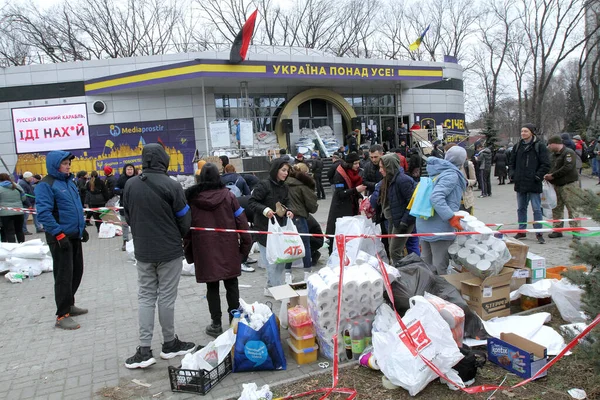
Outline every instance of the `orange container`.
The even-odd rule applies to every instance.
[[[292,321],[288,321],[288,330],[294,334],[295,336],[300,338],[305,336],[312,335],[314,332],[312,321],[309,320],[305,322],[297,325]]]
[[[549,268],[546,271],[546,279],[556,279],[561,280],[562,278],[562,273],[571,270],[583,271],[583,272],[587,271],[587,267],[584,265],[578,265],[576,266],[569,266],[571,267],[560,266]]]

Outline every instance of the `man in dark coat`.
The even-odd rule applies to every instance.
[[[511,160],[512,171],[513,173],[511,179],[515,182],[514,189],[517,193],[519,229],[525,229],[527,226],[527,210],[529,202],[531,202],[535,221],[539,221],[543,219],[541,203],[542,183],[545,175],[550,169],[550,163],[547,148],[540,142],[536,136],[537,130],[535,125],[530,123],[525,123],[521,129],[521,139],[513,148]],[[546,242],[541,233],[537,233],[536,236],[539,243],[542,244]],[[521,239],[526,237],[526,233],[518,233],[514,238]],[[533,224],[534,228],[541,229],[541,224]]]
[[[322,181],[323,161],[319,157],[317,153],[312,153],[311,158],[310,169],[313,175],[315,181],[317,198],[320,199],[326,199],[325,192],[323,186]]]
[[[500,147],[494,157],[493,161],[495,165],[494,175],[499,179],[499,185],[504,185],[507,174],[507,156],[504,147]]]
[[[126,221],[130,227],[133,238],[138,273],[139,331],[140,344],[135,355],[127,359],[125,364],[126,368],[146,368],[156,362],[152,355],[151,345],[153,336],[156,304],[158,304],[158,312],[164,340],[160,358],[168,359],[191,352],[195,347],[195,343],[181,342],[175,334],[174,319],[174,309],[178,286],[182,268],[183,248],[183,238],[191,227],[191,212],[186,202],[183,189],[179,183],[169,178],[167,171],[170,159],[163,146],[157,143],[152,143],[145,146],[142,152],[142,174],[127,181],[122,198]]]
[[[383,177],[379,169],[379,165],[380,159],[383,155],[383,147],[380,145],[372,145],[369,150],[370,161],[366,163],[361,174],[363,179],[363,183],[367,188],[367,195],[371,195],[375,190],[375,186]]]
[[[327,177],[330,184],[333,184],[333,180],[337,167],[341,164],[342,160],[342,158],[340,154],[336,152],[334,152],[332,156],[332,164],[327,173]]]

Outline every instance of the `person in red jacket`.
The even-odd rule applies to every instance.
[[[392,151],[398,156],[400,163],[400,168],[401,166],[404,170],[404,172],[408,173],[409,169],[408,168],[408,163],[406,159],[406,157],[401,154],[401,150],[400,148],[396,148]]]

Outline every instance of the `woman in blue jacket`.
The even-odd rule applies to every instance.
[[[434,215],[427,219],[417,218],[417,233],[427,233],[452,232],[456,229],[461,231],[460,217],[453,215],[459,210],[463,193],[467,186],[467,181],[459,169],[465,162],[467,154],[464,148],[454,145],[445,155],[445,159],[430,157],[427,161],[427,172],[434,181],[434,186],[430,198],[434,211]],[[429,265],[433,267],[433,272],[442,275],[446,273],[449,262],[448,248],[454,240],[455,236],[425,236],[420,238],[421,250],[421,258]]]

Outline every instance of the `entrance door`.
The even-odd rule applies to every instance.
[[[380,124],[383,142],[385,147],[387,147],[386,150],[390,150],[398,146],[397,139],[397,135],[395,134],[396,130],[396,116],[380,116]],[[391,140],[390,141],[389,146],[385,145],[386,141],[386,136],[388,136],[388,127],[390,128],[391,134],[389,135]]]

